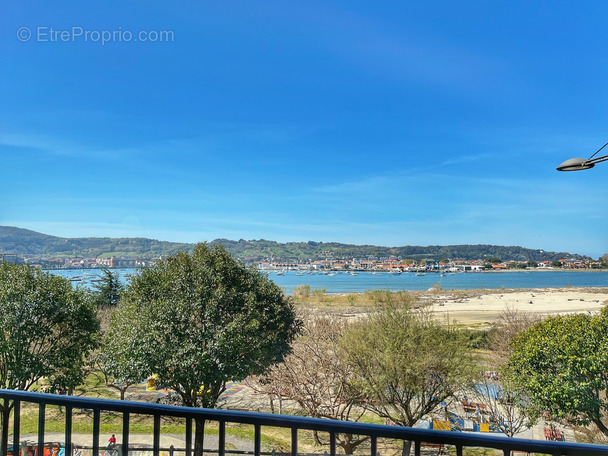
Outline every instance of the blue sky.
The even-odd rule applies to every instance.
[[[412,2],[326,1],[273,1],[83,2],[7,0],[0,18],[0,223],[60,236],[140,236],[172,241],[197,242],[218,238],[290,241],[332,241],[396,246],[409,245],[488,243],[585,254],[596,258],[608,252],[608,162],[584,172],[559,173],[554,168],[569,157],[588,157],[608,140],[608,36],[605,30],[608,3],[597,1]]]

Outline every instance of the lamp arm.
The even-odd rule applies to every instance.
[[[598,153],[608,145],[608,142],[605,144],[592,155],[588,160],[590,160]],[[601,159],[601,158],[605,158],[607,156],[602,156],[604,157],[598,157]],[[600,161],[604,161],[605,160],[600,160]]]
[[[586,164],[594,164],[599,163],[604,161],[608,161],[608,155],[603,155],[605,156],[601,156],[594,159],[591,156],[586,162]]]

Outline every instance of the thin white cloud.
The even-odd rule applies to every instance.
[[[56,156],[62,156],[78,158],[90,158],[108,160],[124,160],[126,157],[139,154],[139,149],[133,148],[122,148],[110,149],[102,147],[96,147],[89,144],[82,144],[76,141],[39,134],[30,134],[4,133],[0,135],[0,146],[30,149],[36,152]]]

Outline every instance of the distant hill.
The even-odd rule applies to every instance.
[[[236,258],[251,260],[297,261],[306,259],[341,258],[381,259],[391,257],[405,259],[453,259],[474,260],[494,257],[503,261],[554,260],[565,258],[582,259],[589,258],[580,255],[563,252],[549,252],[514,246],[481,245],[415,246],[390,247],[317,242],[295,242],[281,243],[265,240],[236,241],[224,239],[216,239],[209,244],[221,243]],[[76,257],[128,256],[138,258],[156,258],[162,255],[170,255],[180,251],[190,251],[195,244],[161,241],[144,238],[65,238],[48,235],[16,227],[0,226],[0,253],[15,253],[21,256],[30,256],[39,258]]]
[[[537,250],[516,246],[477,245],[419,246],[386,247],[369,245],[357,245],[336,243],[312,242],[295,242],[281,243],[266,240],[238,241],[219,239],[211,243],[222,243],[236,258],[246,258],[259,260],[267,258],[282,259],[331,258],[373,258],[378,259],[391,257],[405,259],[433,259],[437,260],[446,259],[453,259],[474,260],[494,257],[506,261],[538,261],[547,260],[551,261],[565,258],[584,259],[589,257],[563,252],[549,252],[542,250]]]
[[[124,256],[147,258],[154,258],[163,255],[170,255],[180,251],[192,249],[193,244],[168,242],[142,238],[65,238],[48,235],[33,231],[16,227],[0,226],[0,253],[15,253],[22,256],[47,257],[79,257]]]

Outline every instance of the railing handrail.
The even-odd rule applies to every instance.
[[[533,452],[557,455],[608,455],[608,446],[600,445],[513,438],[499,435],[434,430],[356,422],[350,422],[297,416],[215,409],[194,408],[151,403],[59,395],[52,394],[0,389],[0,398],[42,404],[58,405],[76,408],[158,416],[167,416],[196,419],[201,418],[222,423],[235,423],[329,432],[365,435],[374,438],[389,438],[417,442],[440,443],[462,447],[484,447],[502,450],[511,450]]]

